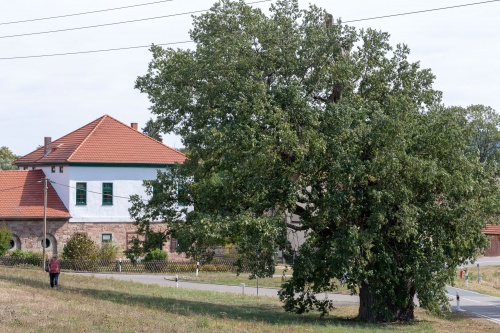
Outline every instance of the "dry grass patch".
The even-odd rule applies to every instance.
[[[354,319],[357,313],[357,307],[341,307],[333,311],[331,315],[322,319],[316,314],[300,316],[285,313],[277,299],[265,297],[196,291],[163,287],[115,280],[62,274],[60,278],[61,289],[54,290],[49,287],[47,274],[37,270],[17,269],[0,267],[0,332],[18,333],[33,332],[49,332],[53,333],[66,332],[202,332],[262,332],[266,333],[343,332],[471,332],[498,331],[498,327],[488,321],[453,315],[446,318],[437,318],[427,315],[422,309],[417,311],[417,321],[412,324],[402,324],[370,325],[358,322]]]
[[[479,284],[477,278],[477,268],[475,267],[469,268],[469,278],[468,287],[466,287],[465,278],[465,272],[463,273],[463,277],[464,278],[460,279],[459,274],[460,270],[457,270],[457,274],[454,282],[454,286],[460,288],[485,294],[493,296],[500,297],[500,266],[480,266],[480,276],[482,280]]]
[[[238,286],[242,283],[249,287],[257,287],[257,279],[250,279],[248,274],[244,274],[236,275],[236,273],[212,273],[200,272],[198,276],[194,273],[187,273],[179,274],[178,277],[180,281],[186,281],[200,283],[231,285]],[[273,278],[259,278],[258,281],[259,287],[268,288],[281,288],[282,284],[288,279],[290,279],[291,272],[288,270],[283,273],[283,269],[281,272],[277,272]],[[340,282],[337,280],[338,289],[331,291],[333,292],[343,294],[350,294],[350,292],[346,286],[340,286]],[[174,276],[170,280],[175,281]]]

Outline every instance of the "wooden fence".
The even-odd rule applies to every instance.
[[[198,267],[199,273],[206,272],[236,273],[237,269],[235,261],[231,260],[217,259],[207,263],[200,263],[197,267],[197,263],[192,261],[151,261],[147,262],[143,261],[133,262],[129,260],[106,261],[104,260],[61,260],[61,270],[77,272],[95,272],[106,273],[106,272],[133,273],[195,273]],[[24,258],[4,256],[0,258],[0,265],[14,267],[38,267],[42,268],[42,259],[36,258]],[[242,272],[249,272],[249,268],[244,266]]]

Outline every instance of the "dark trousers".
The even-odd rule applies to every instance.
[[[53,287],[58,285],[58,277],[60,273],[49,273],[50,279],[50,286]]]

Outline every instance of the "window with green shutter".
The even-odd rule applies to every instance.
[[[79,205],[86,205],[87,203],[87,184],[85,183],[76,183],[76,204]]]
[[[102,186],[102,204],[105,205],[113,205],[113,183],[103,183]]]

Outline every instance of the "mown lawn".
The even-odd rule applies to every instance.
[[[211,273],[199,272],[198,278],[195,273],[186,273],[178,274],[179,281],[187,281],[191,282],[215,284],[232,285],[239,285],[244,282],[246,286],[253,287],[257,287],[257,278],[249,279],[249,274],[242,274],[238,276],[234,273]],[[290,278],[287,272],[286,275],[281,275],[277,274],[272,278],[259,278],[258,281],[259,287],[270,288],[280,288],[283,282]],[[340,286],[340,284],[337,280],[338,289],[331,292],[346,294],[350,294],[350,292],[347,288],[347,286]],[[176,279],[172,275],[172,280]]]
[[[466,286],[465,271],[463,273],[463,277],[461,280],[459,275],[460,269],[457,270],[457,273],[454,286],[460,288],[481,293],[493,296],[500,297],[500,266],[480,266],[480,272],[481,282],[478,283],[478,276],[477,267],[472,267],[468,269],[469,275],[469,279],[468,286]]]
[[[358,322],[354,319],[357,312],[357,307],[339,307],[325,318],[319,318],[318,314],[309,314],[301,316],[285,313],[277,299],[236,294],[205,292],[171,288],[114,280],[63,274],[60,278],[60,289],[54,290],[49,287],[47,274],[39,270],[21,269],[0,267],[0,332],[18,333],[23,332],[161,332],[265,332],[273,333],[318,332],[491,332],[498,331],[498,326],[485,320],[451,314],[442,319],[427,315],[422,309],[417,309],[417,321],[412,324],[393,323],[389,324],[371,325]]]

